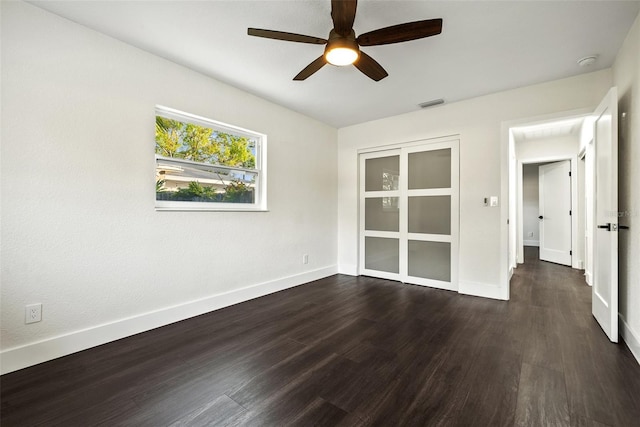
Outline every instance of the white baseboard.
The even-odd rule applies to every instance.
[[[523,240],[523,246],[526,246],[539,247],[539,241],[537,240]]]
[[[476,282],[464,281],[460,281],[458,291],[459,293],[469,295],[482,297],[494,299],[505,300],[501,287],[493,284],[480,283]]]
[[[586,272],[584,274],[586,283],[590,286],[592,286],[591,275],[592,274],[588,271],[584,271]]]
[[[628,324],[626,320],[622,314],[619,314],[620,334],[639,364],[640,364],[640,334],[632,329]]]
[[[357,265],[347,264],[340,264],[338,268],[338,273],[340,274],[344,274],[352,276],[358,276],[358,270]]]
[[[62,335],[22,346],[5,350],[0,353],[0,373],[4,374],[123,338],[236,304],[336,274],[338,267],[334,265],[320,269],[278,279],[215,295],[150,312]]]

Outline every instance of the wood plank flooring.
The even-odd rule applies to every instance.
[[[510,302],[496,301],[372,278],[337,275],[2,376],[0,380],[1,426],[388,426],[640,426],[640,367],[624,344],[611,344],[590,314],[590,290],[579,271],[537,260],[537,250],[527,247],[526,261],[513,275]]]

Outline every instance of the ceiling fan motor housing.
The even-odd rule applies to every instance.
[[[351,30],[350,34],[346,36],[341,35],[336,32],[335,29],[331,29],[329,36],[328,41],[325,47],[324,54],[325,59],[330,63],[334,65],[349,65],[358,59],[360,55],[360,51],[358,43],[357,43],[354,30]],[[336,56],[341,53],[345,54],[349,57],[341,61],[342,56]]]

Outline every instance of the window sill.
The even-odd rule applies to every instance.
[[[252,208],[213,208],[205,207],[201,208],[189,207],[155,207],[155,211],[176,211],[191,212],[195,211],[212,212],[269,212],[269,210],[267,209],[251,207]]]

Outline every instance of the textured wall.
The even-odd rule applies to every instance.
[[[501,146],[501,126],[504,122],[585,108],[595,108],[611,84],[611,70],[606,70],[503,92],[340,129],[338,135],[339,199],[339,264],[341,271],[354,272],[357,264],[357,212],[358,208],[357,183],[357,151],[361,148],[460,134],[460,282],[485,284],[490,287],[501,286],[501,278],[507,273],[501,271],[501,264],[508,254],[501,249],[501,209],[484,208],[483,198],[492,195],[500,195],[507,173]]]
[[[4,350],[255,284],[336,265],[337,204],[336,130],[330,127],[21,2],[2,2],[2,346]],[[268,134],[268,212],[155,212],[154,109],[156,103]],[[42,323],[24,325],[24,305],[36,302],[44,303]],[[309,254],[309,265],[302,265],[302,253]]]
[[[630,226],[630,230],[619,232],[619,310],[635,337],[635,345],[636,357],[640,359],[640,269],[638,265],[640,258],[640,17],[638,17],[619,52],[613,68],[614,84],[618,87],[619,103],[619,209],[622,215],[618,223]]]

